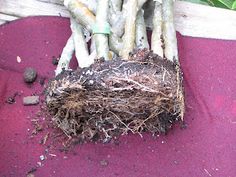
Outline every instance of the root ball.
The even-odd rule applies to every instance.
[[[183,98],[178,96],[183,93],[182,84],[182,79],[178,73],[177,65],[165,59],[163,59],[150,51],[144,49],[135,51],[130,54],[130,60],[126,61],[119,58],[111,61],[103,61],[99,60],[89,67],[72,71],[65,71],[50,81],[46,91],[46,101],[47,107],[55,122],[68,136],[76,136],[85,141],[101,141],[106,142],[113,138],[126,134],[129,132],[140,134],[142,137],[142,132],[161,133],[166,133],[171,127],[173,123],[181,119],[183,112]]]

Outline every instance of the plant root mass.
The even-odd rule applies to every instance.
[[[83,141],[92,141],[107,142],[112,139],[115,139],[130,132],[142,136],[142,132],[150,132],[154,134],[166,133],[172,127],[173,123],[182,119],[184,109],[183,104],[183,97],[182,76],[178,65],[172,62],[162,58],[147,49],[137,49],[130,53],[129,60],[123,60],[119,58],[108,61],[98,60],[89,67],[72,71],[64,71],[50,81],[46,90],[46,102],[49,113],[53,116],[53,120],[57,125],[67,136],[72,137],[76,136]]]

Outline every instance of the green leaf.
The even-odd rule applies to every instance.
[[[206,5],[210,6],[223,8],[227,9],[231,9],[236,10],[236,0],[183,0],[181,1],[186,1],[194,3]]]
[[[182,0],[185,1],[199,4],[208,5],[207,0]]]
[[[235,0],[217,0],[226,6],[230,9],[232,8],[234,1]]]
[[[232,9],[234,9],[235,11],[236,7],[236,0],[235,1],[233,4]]]
[[[215,7],[225,8],[226,9],[231,9],[228,7],[219,0],[208,0],[208,3]]]

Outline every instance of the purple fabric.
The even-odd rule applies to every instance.
[[[119,144],[96,144],[90,143],[77,146],[66,154],[57,149],[49,151],[57,157],[46,155],[47,159],[42,162],[43,166],[38,168],[35,174],[36,176],[85,177],[99,176],[110,177],[116,176],[127,177],[152,177],[157,176],[180,177],[197,176],[195,177],[214,176],[220,177],[224,176],[231,177],[236,176],[236,76],[235,72],[236,68],[236,41],[229,41],[184,37],[178,34],[179,52],[185,80],[184,82],[186,95],[186,111],[185,120],[187,124],[187,128],[183,130],[177,125],[167,136],[162,136],[155,138],[148,134],[141,138],[137,135],[122,136]],[[56,17],[32,17],[16,21],[9,24],[0,26],[0,154],[0,176],[23,176],[40,161],[39,156],[44,154],[45,146],[39,145],[40,138],[46,134],[45,130],[34,138],[30,139],[30,134],[32,127],[30,119],[40,110],[40,106],[23,106],[21,97],[41,92],[43,88],[38,82],[40,77],[49,78],[53,76],[55,68],[51,63],[52,56],[58,56],[70,35],[69,23],[68,19]],[[30,87],[23,82],[22,74],[25,67],[33,67],[37,69],[39,74],[38,80]],[[10,105],[4,102],[8,97],[13,95],[16,91],[21,92],[21,96],[16,96],[16,103]],[[16,59],[18,55],[22,59],[19,64]],[[104,159],[108,165],[100,164]],[[72,66],[77,67],[74,59]]]

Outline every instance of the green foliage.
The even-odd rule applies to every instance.
[[[209,5],[207,2],[207,0],[184,0],[182,1],[186,1],[199,4]]]
[[[236,0],[233,4],[232,8],[235,10],[236,8]]]
[[[183,0],[186,1],[196,3],[206,5],[217,7],[229,9],[234,10],[236,10],[236,0]]]

